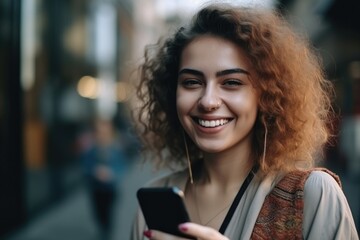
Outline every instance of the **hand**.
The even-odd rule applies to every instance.
[[[189,222],[190,223],[184,223],[179,225],[179,230],[184,233],[194,237],[199,240],[230,240],[216,230],[212,228]],[[185,238],[182,238],[178,237],[154,230],[149,230],[144,232],[145,236],[152,240],[181,240]]]

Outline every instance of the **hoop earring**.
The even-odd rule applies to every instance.
[[[266,124],[264,124],[265,129],[264,138],[264,144],[263,153],[262,162],[265,163],[266,154],[267,146],[267,138],[268,132]]]
[[[183,134],[183,136],[185,148],[187,161],[189,174],[190,182],[192,185],[194,181],[193,180],[192,168],[190,159],[189,154],[187,143],[184,131]]]

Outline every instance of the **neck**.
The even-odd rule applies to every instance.
[[[251,169],[254,163],[251,155],[250,148],[246,148],[242,149],[238,148],[234,151],[230,151],[219,153],[204,153],[204,164],[198,180],[200,184],[208,184],[217,185],[225,190],[234,186],[238,186],[238,184],[243,182],[246,177]]]

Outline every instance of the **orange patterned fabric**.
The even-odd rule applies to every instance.
[[[299,170],[290,172],[277,184],[270,194],[266,197],[254,227],[251,239],[255,240],[266,239],[303,239],[302,234],[302,229],[303,211],[304,203],[303,198],[305,182],[312,171],[324,171],[333,176],[336,181],[341,185],[339,177],[330,171],[324,168],[315,168],[315,169],[304,171]]]

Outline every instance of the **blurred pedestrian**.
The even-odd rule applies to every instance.
[[[93,208],[95,218],[99,226],[101,234],[103,239],[108,239],[111,232],[112,226],[113,211],[116,199],[120,198],[119,185],[120,180],[127,166],[127,158],[125,149],[120,140],[120,135],[110,120],[102,119],[98,119],[94,121],[93,130],[94,141],[90,145],[81,155],[84,170],[86,178],[91,201]]]

